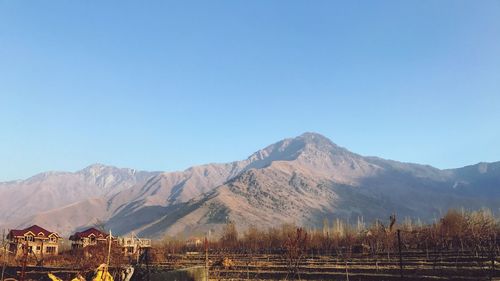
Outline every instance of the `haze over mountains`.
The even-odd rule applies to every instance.
[[[203,234],[209,230],[219,231],[228,219],[234,221],[241,229],[253,224],[264,227],[275,226],[288,222],[306,226],[320,226],[323,219],[339,217],[354,222],[360,215],[368,222],[378,218],[386,219],[393,212],[400,218],[409,217],[430,221],[450,208],[476,209],[486,207],[498,213],[500,204],[500,162],[478,164],[457,169],[442,170],[425,165],[405,163],[373,157],[365,157],[351,152],[335,144],[323,136],[315,133],[306,133],[300,136],[280,141],[254,153],[244,160],[223,164],[210,164],[193,167],[181,172],[148,172],[93,165],[75,173],[60,172],[42,173],[26,180],[0,183],[0,224],[11,227],[24,227],[35,223],[62,234],[66,234],[103,221],[114,233],[121,234],[132,232],[144,236],[154,237]]]

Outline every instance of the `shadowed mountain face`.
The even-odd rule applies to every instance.
[[[115,168],[105,167],[111,171],[95,178],[90,176],[91,167],[76,173],[58,173],[64,184],[51,180],[36,179],[45,183],[49,191],[37,190],[46,200],[32,208],[30,212],[4,208],[1,204],[2,219],[14,225],[25,225],[36,223],[65,233],[91,225],[97,221],[105,221],[107,226],[115,233],[122,234],[133,232],[146,236],[155,237],[184,234],[191,235],[202,234],[210,230],[217,232],[229,218],[243,228],[253,225],[265,227],[275,226],[288,222],[314,227],[320,225],[324,218],[340,217],[354,222],[360,215],[368,222],[378,218],[385,219],[393,212],[400,218],[407,216],[429,221],[439,216],[449,208],[475,209],[485,207],[497,212],[500,205],[500,162],[488,164],[483,163],[458,169],[441,170],[428,166],[360,156],[336,145],[328,139],[318,134],[306,133],[298,137],[283,140],[254,153],[245,160],[224,164],[211,164],[193,167],[181,172],[163,173],[131,172],[125,169],[117,176]],[[37,176],[25,181],[0,184],[0,195],[6,194],[15,198],[15,193],[2,193],[11,190],[35,190],[26,182],[34,181]],[[19,205],[23,201],[30,202],[30,196],[16,198]],[[77,174],[80,181],[66,180],[68,176]],[[52,190],[63,190],[51,201]],[[79,182],[94,182],[90,187]],[[113,174],[112,180],[105,179]]]

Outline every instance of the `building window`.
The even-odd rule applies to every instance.
[[[49,254],[54,254],[56,251],[56,247],[50,246],[48,247],[46,247],[46,253]]]
[[[50,242],[56,242],[56,238],[54,237],[50,237]]]
[[[36,251],[40,251],[41,250],[41,246],[36,246]]]
[[[26,237],[26,241],[33,242],[34,241],[34,237],[30,235],[29,235],[27,236]]]

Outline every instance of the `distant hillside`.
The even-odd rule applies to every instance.
[[[98,164],[94,164],[82,170],[75,172],[48,172],[39,174],[25,180],[0,183],[0,223],[13,222],[17,222],[21,219],[49,210],[58,208],[90,198],[101,198],[111,196],[119,192],[127,189],[135,185],[143,185],[148,178],[158,174],[158,172],[149,172],[139,171],[132,169],[122,169]]]

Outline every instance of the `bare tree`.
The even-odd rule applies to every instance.
[[[290,234],[287,238],[283,245],[285,251],[285,255],[284,255],[288,271],[287,278],[289,274],[292,274],[292,278],[297,276],[300,281],[300,263],[307,249],[308,233],[302,228],[297,228],[295,234]]]

